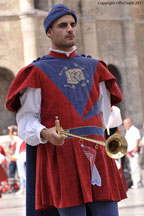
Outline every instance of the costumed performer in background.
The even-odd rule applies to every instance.
[[[5,187],[4,189],[6,182],[4,181],[7,181],[8,177],[6,169],[7,167],[7,162],[6,153],[3,147],[3,146],[0,145],[0,196],[1,198],[1,193],[5,192]]]
[[[110,112],[110,114],[107,126],[105,131],[106,137],[107,140],[111,135],[116,134],[120,134],[122,133],[122,129],[121,131],[120,126],[122,126],[122,119],[121,112],[120,108],[116,106],[112,106]],[[125,157],[124,155],[121,159],[117,160],[116,161],[117,166],[119,170],[120,175],[123,181],[126,191],[128,190],[128,186],[124,173],[124,169]]]

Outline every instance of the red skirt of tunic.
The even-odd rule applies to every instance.
[[[49,143],[45,145],[42,144],[38,146],[37,152],[39,156],[37,159],[36,191],[36,210],[44,210],[49,208],[53,206],[57,208],[61,208],[73,206],[80,205],[84,203],[95,201],[104,201],[108,200],[119,201],[122,199],[126,198],[125,188],[122,181],[115,163],[115,160],[106,155],[105,148],[102,146],[98,145],[98,149],[96,151],[96,157],[95,164],[100,174],[102,182],[102,186],[100,187],[96,185],[91,185],[91,174],[90,165],[89,161],[84,153],[80,143],[80,140],[76,138],[72,138],[65,140],[64,146],[55,146]],[[83,144],[91,147],[95,150],[95,144],[83,140]],[[98,137],[94,136],[90,137],[95,139]]]

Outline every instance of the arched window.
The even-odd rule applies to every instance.
[[[118,85],[122,92],[122,83],[121,76],[118,69],[117,68],[117,67],[111,64],[109,64],[108,67],[109,71],[113,74],[112,75],[116,77]]]
[[[7,110],[5,107],[5,103],[7,95],[10,85],[11,81],[15,78],[14,77],[13,73],[9,70],[1,67],[0,70],[0,101],[0,135],[7,135],[8,133],[8,126],[12,124],[15,124],[15,115]]]
[[[34,0],[34,5],[35,9],[37,9],[47,11],[49,9],[48,6],[48,1],[50,0],[41,0],[43,1],[39,0]]]
[[[122,81],[121,76],[119,71],[115,65],[111,64],[109,64],[108,67],[109,70],[116,79],[117,79],[117,83],[122,93],[123,90],[122,83]],[[125,112],[124,109],[123,103],[121,103],[116,105],[120,108],[122,117],[123,118]]]

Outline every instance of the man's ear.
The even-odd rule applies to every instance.
[[[47,36],[50,38],[51,38],[51,34],[50,27],[47,32]]]

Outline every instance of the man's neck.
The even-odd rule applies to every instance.
[[[70,56],[71,53],[77,49],[77,47],[75,46],[73,46],[71,51],[66,51],[58,50],[51,48],[48,50],[55,52],[65,54],[68,56]]]

